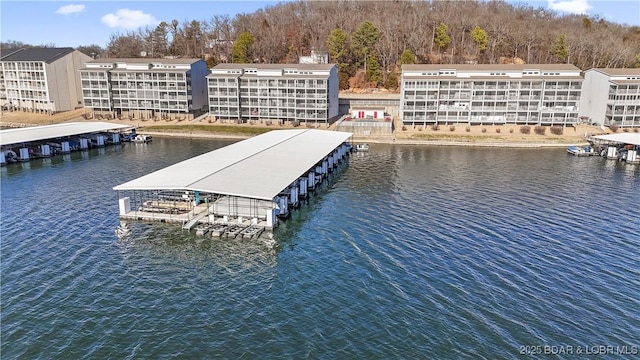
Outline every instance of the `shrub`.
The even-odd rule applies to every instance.
[[[538,125],[539,126],[535,126],[534,131],[537,135],[545,135],[546,129],[544,126]]]
[[[635,128],[632,130],[636,133],[640,132],[640,129],[639,128]]]
[[[629,132],[629,129],[627,128],[623,128],[623,132]]]
[[[471,131],[471,127],[469,126],[466,127],[466,132],[470,132]]]
[[[482,133],[486,133],[487,129],[486,128],[482,128],[481,132],[482,130]]]
[[[509,132],[512,133],[514,132],[514,129],[512,128],[510,128]]]
[[[455,132],[455,126],[453,125],[452,124],[449,128],[449,130],[453,132],[454,130]]]
[[[526,126],[521,126],[520,129],[520,133],[525,134],[530,134],[531,130],[531,128],[532,127],[524,125]]]
[[[616,132],[618,131],[619,127],[618,125],[614,124],[613,124],[609,126],[610,130],[615,133]]]
[[[496,133],[501,133],[501,128],[496,128],[495,132],[496,130]]]
[[[418,131],[422,131],[422,127],[420,127],[419,126]]]
[[[402,131],[406,131],[407,129],[407,127],[403,125],[402,127]]]
[[[550,132],[555,135],[561,135],[563,134],[563,130],[562,126],[555,125],[550,127]]]
[[[433,124],[431,127],[432,130],[437,131],[440,129],[439,125],[437,124]]]

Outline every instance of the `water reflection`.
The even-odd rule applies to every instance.
[[[192,232],[181,229],[179,225],[173,224],[134,222],[128,222],[128,226],[131,230],[130,235],[118,238],[116,243],[125,262],[131,260],[135,263],[139,262],[141,257],[146,258],[160,266],[171,264],[179,266],[202,268],[213,268],[217,267],[231,271],[262,271],[276,267],[279,248],[273,240],[266,236],[255,240],[214,238],[210,236],[197,236]]]

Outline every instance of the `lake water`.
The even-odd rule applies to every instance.
[[[568,155],[563,149],[506,149],[373,145],[368,153],[353,155],[348,165],[274,232],[274,242],[201,239],[173,224],[133,222],[131,238],[120,240],[113,233],[118,223],[117,193],[111,187],[232,142],[219,140],[155,138],[151,144],[128,144],[4,167],[1,171],[1,358],[124,358],[320,358],[324,359],[511,358],[542,352],[561,352],[617,355],[638,353],[640,338],[640,166]]]

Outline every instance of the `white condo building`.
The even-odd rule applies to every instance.
[[[193,117],[207,111],[206,78],[208,71],[206,62],[200,59],[107,59],[90,60],[80,71],[84,106],[99,115],[104,115],[145,119],[160,118]]]
[[[207,76],[209,96],[209,114],[219,119],[243,122],[254,120],[294,121],[318,123],[329,123],[338,117],[338,93],[339,89],[337,67],[333,64],[230,64],[219,64],[211,69],[211,74]]]
[[[584,72],[583,93],[580,105],[580,116],[588,122],[604,125],[615,125],[621,127],[640,127],[640,68],[594,68]]]
[[[3,50],[0,56],[0,106],[9,109],[40,112],[51,114],[63,111],[68,111],[82,106],[82,94],[80,84],[80,78],[77,72],[90,57],[72,48],[25,48],[21,49]]]
[[[572,65],[563,64],[486,65],[423,64],[419,65],[402,65],[400,115],[404,125],[417,125],[457,123],[474,124],[518,124],[571,125],[579,122],[578,113],[583,78],[580,69]]]

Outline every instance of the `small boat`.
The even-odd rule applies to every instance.
[[[134,137],[133,142],[140,143],[147,143],[151,141],[152,141],[152,136],[148,135],[139,134]]]
[[[369,145],[366,143],[362,144],[357,144],[355,148],[357,152],[365,152],[369,150]]]
[[[570,146],[566,149],[568,153],[576,156],[589,156],[596,155],[595,151],[589,146],[584,147],[574,146]]]
[[[6,163],[17,163],[19,160],[17,154],[12,150],[6,150],[5,153],[5,159]]]

